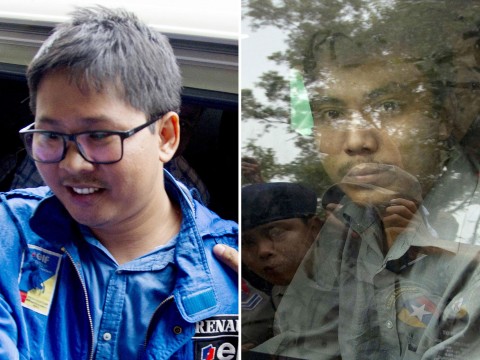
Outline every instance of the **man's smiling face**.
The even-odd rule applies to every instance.
[[[159,158],[159,151],[161,139],[157,132],[153,133],[147,128],[124,140],[124,151],[122,160],[113,164],[93,164],[82,158],[73,142],[68,142],[66,156],[61,162],[48,164],[36,163],[41,175],[75,220],[92,228],[113,229],[121,223],[135,222],[141,218],[144,213],[150,211],[159,187],[163,186],[162,164]],[[69,134],[94,130],[116,130],[125,131],[145,123],[146,115],[123,102],[112,89],[107,87],[101,92],[91,91],[87,92],[79,90],[75,83],[70,82],[67,73],[55,72],[44,77],[38,89],[35,128]]]

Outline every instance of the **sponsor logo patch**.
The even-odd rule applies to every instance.
[[[53,297],[62,255],[49,250],[38,247],[34,245],[29,245],[30,251],[25,252],[23,256],[19,278],[19,287],[22,306],[41,314],[48,315]]]
[[[194,344],[195,360],[230,360],[237,359],[238,345],[239,320],[237,315],[219,315],[204,320],[198,321],[195,326]]]

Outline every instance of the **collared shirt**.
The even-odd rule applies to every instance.
[[[480,247],[436,239],[423,221],[414,222],[416,227],[401,233],[388,252],[383,249],[384,237],[381,223],[374,209],[358,206],[346,200],[336,214],[336,219],[345,219],[344,226],[327,220],[317,241],[290,285],[276,314],[277,337],[256,349],[260,352],[272,353],[304,359],[435,359],[480,359],[480,346],[477,340],[477,323],[480,316],[480,305],[477,299],[480,286]]]
[[[125,264],[119,265],[107,249],[93,236],[89,230],[83,227],[82,232],[87,243],[80,244],[79,251],[86,284],[91,302],[95,306],[91,309],[95,337],[96,359],[135,359],[145,346],[147,328],[155,310],[161,302],[171,295],[175,284],[174,250],[176,242],[175,238],[166,244],[144,255]]]

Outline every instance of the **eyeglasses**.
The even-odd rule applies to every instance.
[[[72,134],[67,134],[51,131],[41,130],[34,129],[34,123],[31,124],[19,131],[21,137],[25,146],[27,153],[34,161],[42,163],[56,163],[61,161],[65,158],[67,150],[67,142],[71,141],[75,143],[80,154],[86,161],[95,164],[110,164],[118,162],[123,158],[123,141],[132,136],[138,132],[161,119],[157,116],[156,119],[145,123],[128,131],[110,131],[106,130],[88,131]]]

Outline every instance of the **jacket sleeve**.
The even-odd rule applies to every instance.
[[[6,360],[19,359],[19,352],[17,348],[17,327],[15,322],[12,316],[12,311],[10,307],[6,301],[5,301],[4,297],[0,295],[0,360]]]
[[[0,248],[2,249],[0,257],[0,360],[9,359],[19,359],[24,357],[20,355],[22,348],[26,349],[27,341],[26,337],[21,334],[21,329],[24,321],[18,283],[19,270],[24,246],[23,232],[17,217],[14,214],[6,197],[0,194]]]

